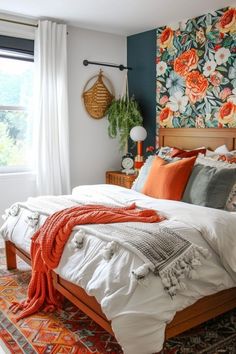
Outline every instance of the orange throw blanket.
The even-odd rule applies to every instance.
[[[160,216],[153,210],[139,210],[135,209],[135,203],[129,206],[121,208],[113,208],[100,205],[90,205],[68,208],[51,215],[33,236],[31,246],[32,274],[31,280],[28,289],[27,299],[22,303],[13,303],[10,308],[15,313],[22,309],[21,314],[16,318],[19,320],[28,316],[40,310],[51,311],[61,306],[61,295],[54,289],[52,279],[51,270],[57,267],[60,261],[64,247],[73,229],[76,225],[93,224],[102,224],[134,221],[141,222],[157,222],[161,221],[165,218]]]

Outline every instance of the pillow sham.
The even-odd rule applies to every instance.
[[[150,170],[152,163],[155,157],[155,155],[150,155],[146,160],[143,166],[142,166],[136,179],[135,179],[131,188],[132,189],[138,192],[142,192],[141,191],[143,187]]]
[[[229,151],[226,145],[222,145],[213,151],[207,150],[205,155],[210,158],[217,160],[222,158],[222,156],[224,160],[229,160],[236,157],[236,150],[233,150]]]
[[[165,146],[163,148],[162,146],[159,150],[157,155],[161,158],[166,159],[166,158],[170,158],[171,154],[173,150],[173,147]]]
[[[172,152],[170,156],[173,158],[174,157],[185,158],[189,157],[198,156],[198,154],[203,154],[204,156],[206,152],[206,148],[202,148],[191,150],[184,150],[174,147]]]
[[[226,144],[222,145],[215,149],[214,152],[221,155],[221,154],[225,154],[229,153],[229,151],[226,145],[224,145]]]
[[[190,175],[196,159],[196,157],[192,157],[183,159],[169,163],[161,158],[156,156],[153,161],[150,171],[143,188],[142,193],[152,197],[162,199],[177,200],[181,200],[186,185]]]
[[[208,166],[214,167],[218,169],[226,168],[229,169],[234,169],[236,168],[236,164],[231,162],[229,164],[228,161],[216,160],[208,156],[204,157],[205,156],[201,155],[197,157],[196,163],[197,163]],[[225,210],[232,211],[236,211],[236,180],[235,183],[232,188],[232,189],[229,194],[225,207]]]
[[[171,159],[176,157],[181,158],[191,157],[194,156],[198,156],[198,154],[203,154],[205,155],[207,150],[205,147],[201,147],[193,150],[183,150],[176,147],[172,147],[166,146],[160,148],[157,155],[162,158],[166,160]]]
[[[226,203],[225,208],[227,211],[236,212],[236,183],[235,183],[229,195],[228,199]]]
[[[219,169],[215,167],[197,164],[193,169],[192,173],[190,177],[183,196],[182,201],[189,203],[213,208],[220,209],[225,209],[226,203],[233,186],[236,180],[236,168],[221,168]]]
[[[230,164],[235,164],[236,162],[236,156],[228,155],[220,155],[218,159],[218,161],[225,161]]]

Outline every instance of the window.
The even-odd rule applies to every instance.
[[[32,53],[26,52],[22,46],[21,40],[16,38],[14,39],[18,45],[12,45],[7,48],[2,44],[0,35],[0,173],[7,172],[15,172],[28,170],[30,167],[30,158],[31,144],[32,118],[30,114],[30,106],[32,102],[33,86],[33,70],[34,66]],[[12,43],[8,41],[6,43]],[[21,46],[19,46],[20,41]]]

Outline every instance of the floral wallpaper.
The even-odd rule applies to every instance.
[[[156,75],[157,79],[157,127],[195,127],[199,128],[216,127],[236,127],[236,8],[225,8],[202,16],[157,29]]]

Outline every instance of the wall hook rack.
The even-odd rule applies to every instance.
[[[131,67],[127,67],[121,64],[122,65],[118,65],[106,63],[94,62],[86,60],[83,60],[83,64],[84,66],[88,66],[89,64],[103,66],[118,68],[119,68],[120,71],[122,71],[126,69],[127,70],[132,70],[132,68]]]

